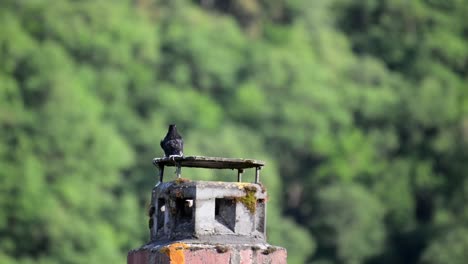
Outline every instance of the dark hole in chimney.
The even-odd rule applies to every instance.
[[[215,201],[215,218],[218,222],[222,224],[232,231],[234,231],[236,214],[235,212],[236,210],[236,203],[235,199],[231,198],[216,198]]]
[[[177,216],[178,221],[183,222],[188,222],[192,221],[193,213],[193,199],[189,198],[177,198],[176,201],[176,206]]]
[[[165,212],[166,208],[165,203],[165,199],[160,198],[159,200],[158,198],[158,202],[157,219],[157,228],[158,230],[162,228],[164,225]]]
[[[257,208],[256,209],[255,222],[256,230],[262,233],[265,233],[265,199],[258,199],[256,205]]]

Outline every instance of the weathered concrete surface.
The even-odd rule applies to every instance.
[[[284,248],[273,246],[266,243],[266,216],[267,194],[265,188],[259,183],[189,181],[182,178],[172,182],[160,183],[152,190],[151,205],[148,211],[151,241],[140,248],[129,252],[127,259],[127,264],[154,264],[161,263],[182,264],[186,263],[221,264],[287,264],[287,254]]]
[[[267,244],[245,244],[241,245],[237,244],[210,245],[195,243],[185,243],[182,241],[162,246],[155,244],[148,244],[139,249],[129,252],[127,260],[127,264],[210,264],[287,264],[287,254],[284,248],[272,246]]]
[[[253,183],[219,182],[189,181],[185,180],[161,183],[153,189],[151,207],[155,209],[150,214],[151,241],[171,241],[183,239],[197,238],[205,241],[218,240],[227,237],[225,241],[229,242],[233,240],[248,238],[250,240],[265,241],[266,200],[267,194],[262,185]]]

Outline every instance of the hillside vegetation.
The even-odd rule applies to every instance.
[[[268,242],[288,248],[288,263],[340,264],[409,263],[433,264],[464,263],[468,257],[468,16],[468,1],[464,0],[313,0],[209,0],[187,1],[141,0],[103,1],[1,0],[0,5],[0,263],[77,263],[125,263],[127,251],[148,241],[146,212],[151,190],[156,181],[156,172],[151,163],[152,158],[163,155],[158,142],[165,134],[168,123],[176,123],[185,141],[185,154],[258,159],[267,161],[262,179],[269,191]],[[201,180],[235,180],[235,173],[219,175],[217,171],[187,170],[183,176]]]

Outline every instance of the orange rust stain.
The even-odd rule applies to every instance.
[[[184,243],[174,243],[164,248],[164,253],[165,253],[169,256],[171,264],[185,264],[185,259],[184,250],[188,248],[188,246]]]

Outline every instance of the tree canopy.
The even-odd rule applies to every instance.
[[[268,239],[270,243],[287,247],[289,263],[463,263],[468,243],[468,178],[468,28],[468,4],[466,0],[363,1],[341,0],[251,0],[142,0],[98,1],[2,0],[0,7],[0,263],[124,263],[127,251],[148,241],[146,210],[156,175],[150,159],[163,154],[158,144],[170,123],[176,123],[185,141],[185,154],[261,159],[267,162],[262,178],[269,190]],[[190,179],[220,180],[218,172],[190,170]]]

